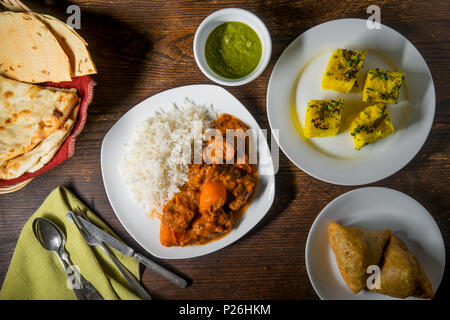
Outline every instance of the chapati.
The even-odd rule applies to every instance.
[[[0,75],[16,80],[33,83],[38,83],[50,81],[56,82],[67,81],[71,80],[70,66],[69,59],[55,37],[50,31],[47,26],[36,18],[25,13],[15,12],[0,12],[0,37],[1,41],[0,50]]]
[[[74,77],[96,73],[96,68],[86,46],[86,42],[71,28],[63,22],[53,17],[47,15],[35,14],[34,12],[33,16],[37,18],[48,27],[48,28],[58,41],[61,47],[69,58],[71,69],[71,76]]]

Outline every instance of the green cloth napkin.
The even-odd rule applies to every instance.
[[[67,188],[60,186],[51,192],[45,201],[26,223],[22,230],[5,279],[0,292],[0,300],[12,299],[19,300],[28,300],[32,299],[47,300],[76,299],[74,292],[67,285],[67,277],[61,264],[55,253],[44,249],[36,238],[32,229],[33,220],[38,217],[47,218],[60,227],[64,233],[67,241],[65,247],[73,264],[78,267],[83,277],[93,285],[105,300],[130,299],[140,299],[131,290],[126,280],[113,263],[100,248],[88,246],[74,224],[66,218],[66,213],[78,207],[86,213],[90,221],[112,235],[117,237],[105,224],[71,192]],[[139,263],[134,259],[118,252],[113,249],[113,253],[128,270],[139,280]]]

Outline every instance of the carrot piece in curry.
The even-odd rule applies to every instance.
[[[169,226],[164,223],[161,223],[160,228],[160,243],[165,246],[173,246],[178,245],[178,242],[175,233]]]
[[[201,189],[199,204],[199,211],[204,214],[210,210],[214,211],[220,208],[225,204],[227,195],[226,194],[226,189],[224,185],[221,181],[211,181],[204,184]]]

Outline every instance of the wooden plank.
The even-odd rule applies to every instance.
[[[265,102],[266,90],[271,71],[283,50],[300,34],[314,25],[334,19],[352,17],[367,18],[366,7],[371,3],[352,0],[308,1],[142,1],[79,0],[70,2],[56,1],[25,2],[35,11],[51,14],[61,19],[67,19],[66,9],[72,2],[82,7],[80,33],[87,41],[99,72],[94,78],[98,83],[86,126],[78,140],[75,156],[60,166],[35,179],[25,188],[15,193],[0,196],[0,283],[4,279],[22,226],[52,190],[59,185],[67,186],[92,208],[127,242],[141,252],[146,253],[125,231],[111,209],[104,190],[100,169],[100,149],[103,136],[124,113],[147,97],[167,89],[188,84],[211,83],[199,70],[193,57],[192,44],[196,28],[207,14],[225,7],[240,7],[250,10],[262,18],[271,32],[273,43],[273,54],[268,68],[258,79],[244,86],[226,88],[247,107],[263,128],[268,128]],[[261,223],[240,241],[220,251],[206,256],[187,260],[159,261],[164,265],[192,280],[193,284],[188,289],[180,289],[151,271],[145,270],[142,279],[154,298],[180,299],[317,299],[307,276],[304,257],[306,240],[310,227],[319,211],[332,199],[356,187],[335,186],[312,178],[294,166],[284,155],[280,152],[280,170],[276,177],[277,184],[275,204]],[[378,1],[382,11],[382,22],[396,29],[409,39],[424,56],[432,72],[437,94],[437,107],[434,125],[426,144],[412,162],[393,176],[371,185],[397,189],[415,198],[430,211],[440,227],[446,244],[448,258],[450,243],[449,154],[450,84],[448,75],[450,42],[448,1]],[[446,288],[442,287],[436,297],[444,297]]]

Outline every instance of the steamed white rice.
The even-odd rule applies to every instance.
[[[211,113],[204,106],[198,106],[193,102],[186,99],[183,106],[176,106],[170,111],[160,112],[145,120],[135,127],[130,144],[125,146],[126,152],[119,166],[120,172],[125,183],[134,200],[142,205],[148,213],[162,212],[162,206],[178,192],[180,187],[188,180],[188,167],[191,162],[192,154],[191,150],[194,137],[194,121],[198,129],[202,132],[211,127]]]

